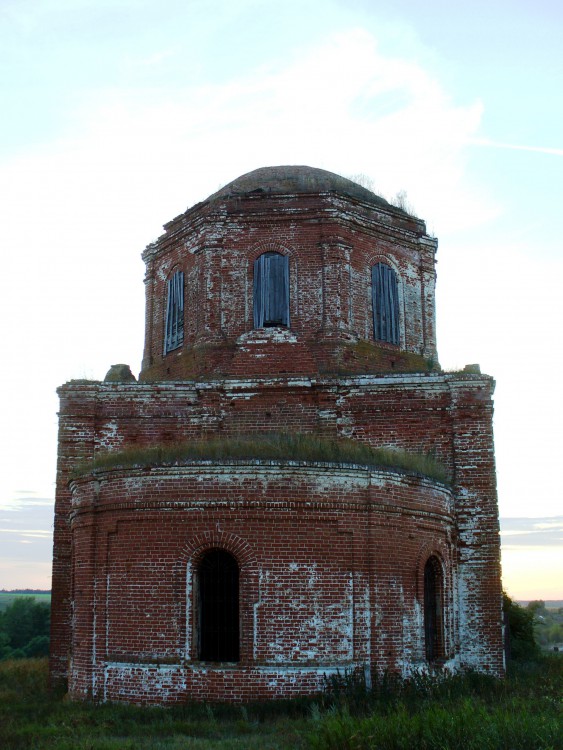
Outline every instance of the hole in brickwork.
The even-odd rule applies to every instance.
[[[443,616],[443,580],[440,562],[435,556],[431,556],[426,563],[424,571],[424,615],[425,649],[427,661],[435,661],[444,657]]]
[[[235,662],[239,660],[239,570],[237,562],[231,554],[221,549],[212,549],[205,554],[200,564],[198,574],[199,626],[199,659],[206,661],[218,661]]]

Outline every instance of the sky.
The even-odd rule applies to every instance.
[[[111,364],[123,362],[140,371],[144,332],[143,248],[161,234],[163,224],[240,175],[263,165],[303,164],[366,180],[387,200],[406,192],[408,204],[438,239],[437,330],[440,364],[448,371],[475,362],[495,378],[495,431],[504,587],[516,599],[563,599],[563,507],[560,474],[563,399],[561,395],[563,299],[563,243],[559,220],[563,193],[563,6],[547,0],[425,0],[125,0],[0,0],[0,332],[3,349],[0,385],[3,398],[0,437],[0,588],[49,588],[57,440],[57,387],[72,378],[103,379]]]

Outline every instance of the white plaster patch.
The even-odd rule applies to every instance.
[[[248,346],[278,343],[297,343],[298,339],[295,333],[288,328],[280,327],[272,327],[270,328],[259,328],[243,334],[237,340],[237,344],[241,346]]]
[[[99,428],[98,447],[107,450],[116,450],[123,444],[123,436],[119,431],[119,424],[116,420],[107,422]]]

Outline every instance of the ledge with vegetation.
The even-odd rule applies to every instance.
[[[108,451],[98,454],[94,460],[78,465],[71,476],[75,479],[96,470],[107,470],[117,468],[148,468],[165,465],[180,465],[184,462],[203,460],[219,461],[228,460],[256,460],[321,462],[359,465],[377,468],[385,468],[403,472],[414,473],[448,485],[451,481],[447,468],[431,455],[412,453],[388,447],[373,448],[363,443],[348,439],[329,439],[309,434],[268,433],[196,440],[187,442],[145,447],[136,447],[118,451]]]

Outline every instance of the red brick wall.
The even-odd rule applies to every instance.
[[[61,398],[53,574],[51,672],[53,680],[68,678],[72,696],[155,702],[196,699],[240,700],[305,693],[323,688],[323,675],[344,668],[408,672],[426,668],[423,633],[423,569],[430,555],[436,555],[444,577],[444,660],[451,669],[467,667],[503,674],[498,520],[492,428],[492,378],[474,374],[443,374],[437,367],[434,299],[436,240],[426,235],[425,224],[336,176],[303,167],[266,169],[242,178],[166,225],[164,235],[146,249],[146,333],[141,382],[70,382],[58,390]],[[305,432],[433,455],[451,472],[451,488],[417,476],[357,467],[242,462],[93,472],[80,467],[104,452],[212,437],[272,431]],[[231,551],[240,565],[241,662],[235,666],[200,664],[194,651],[193,582],[201,554],[216,545]],[[267,250],[287,255],[290,274],[290,328],[253,329],[253,263]],[[371,266],[384,261],[398,274],[401,344],[374,342],[371,294]],[[163,355],[167,280],[180,269],[185,279],[184,346]]]
[[[323,667],[343,666],[408,671],[424,663],[421,629],[421,570],[430,553],[444,561],[447,583],[447,656],[452,667],[468,666],[502,673],[498,528],[492,447],[492,380],[486,376],[431,373],[341,378],[262,378],[199,382],[68,384],[61,388],[59,487],[57,502],[57,547],[61,561],[53,576],[59,604],[54,612],[53,675],[64,675],[66,654],[72,653],[71,690],[76,695],[143,700],[180,700],[193,688],[198,696],[221,699],[226,679],[236,699],[307,691],[321,687]],[[360,469],[237,465],[108,472],[75,481],[71,493],[67,486],[70,467],[80,458],[133,445],[151,445],[204,436],[284,429],[350,437],[378,446],[392,445],[414,452],[433,452],[454,474],[452,492],[427,480]],[[242,661],[238,668],[221,669],[212,676],[190,654],[190,618],[186,593],[187,569],[210,533],[219,530],[241,564]],[[156,690],[165,670],[168,699]],[[70,623],[70,599],[74,600],[74,635]],[[74,544],[72,576],[70,562],[71,540]],[[260,613],[255,614],[256,595],[261,601]],[[220,543],[209,537],[208,547]]]
[[[288,362],[292,372],[334,371],[363,372],[426,369],[436,358],[434,295],[436,241],[426,235],[424,223],[390,207],[386,212],[330,193],[305,195],[229,197],[196,206],[167,226],[167,233],[145,250],[147,319],[142,379],[171,379],[211,373],[242,374],[287,372]],[[266,251],[276,251],[289,257],[290,281],[290,314],[292,342],[282,356],[269,357],[262,351],[248,354],[248,341],[243,337],[253,329],[253,260]],[[401,345],[377,345],[374,341],[371,296],[371,267],[380,260],[395,268],[399,282]],[[178,269],[185,273],[185,310],[184,346],[163,356],[167,281]],[[246,346],[247,357],[237,356],[240,346]]]
[[[260,675],[272,670],[282,677],[292,675],[294,694],[308,691],[312,671],[321,687],[322,668],[341,669],[369,666],[402,671],[404,663],[424,661],[417,572],[419,557],[427,548],[441,555],[447,570],[449,598],[455,557],[452,553],[453,505],[449,490],[422,478],[352,467],[240,462],[224,465],[191,465],[150,470],[101,472],[73,484],[74,588],[73,695],[118,700],[125,679],[128,698],[151,699],[146,676],[128,674],[133,663],[176,671],[170,699],[185,699],[189,693],[185,682],[199,673],[199,697],[222,699],[204,677],[211,666],[198,665],[194,644],[193,579],[199,552],[217,545],[234,553],[241,569],[241,662],[230,672],[247,671],[233,682],[235,700],[273,696]],[[454,622],[447,622],[448,653],[453,655]],[[110,663],[115,684],[112,692],[103,679]],[[156,690],[152,700],[163,699]]]

